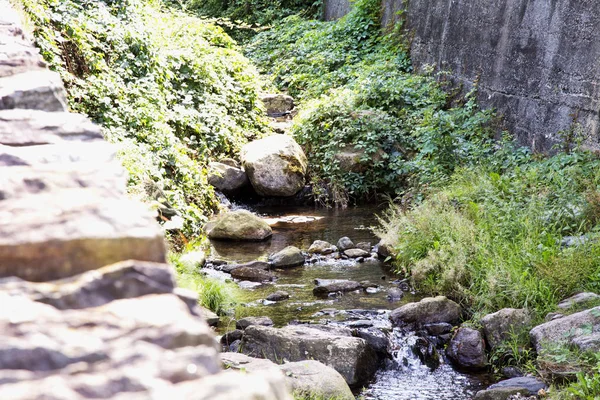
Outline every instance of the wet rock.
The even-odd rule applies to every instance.
[[[366,251],[359,249],[347,249],[349,250],[345,250],[344,253],[347,257],[351,258],[368,257],[369,255],[370,254]]]
[[[388,336],[380,330],[375,328],[362,328],[357,330],[354,334],[354,336],[364,339],[371,348],[373,348],[380,357],[387,357],[389,354],[389,348],[390,342]]]
[[[600,295],[595,293],[587,292],[583,292],[585,293],[580,293],[562,301],[558,304],[558,308],[562,310],[566,310],[570,308],[587,304],[600,301]]]
[[[236,329],[245,329],[250,326],[254,325],[265,326],[272,326],[273,322],[270,318],[265,316],[259,317],[246,317],[241,319],[236,322]]]
[[[351,321],[345,325],[349,328],[366,328],[371,327],[375,324],[372,321],[368,320],[357,320],[355,321]]]
[[[260,269],[254,268],[242,267],[234,269],[231,273],[231,276],[236,279],[244,281],[259,282],[272,281],[275,277],[271,272]]]
[[[241,264],[229,264],[221,265],[218,269],[224,272],[230,273],[234,270],[242,267],[263,270],[268,271],[271,267],[271,263],[260,261],[252,261],[252,262]]]
[[[260,326],[251,326],[246,329],[242,345],[242,350],[246,355],[264,357],[273,361],[284,359],[291,361],[301,361],[311,359],[317,360],[339,372],[350,386],[358,387],[369,380],[376,371],[378,362],[375,351],[369,347],[365,340],[355,337],[341,336],[328,332],[304,326],[288,326],[280,329]]]
[[[262,196],[288,197],[294,195],[303,189],[307,167],[307,159],[301,147],[296,143],[292,137],[285,135],[274,135],[246,144],[242,149],[241,158],[245,170],[256,192]]]
[[[237,193],[250,183],[244,170],[219,162],[211,162],[209,165],[208,180],[209,184],[226,194],[233,194]]]
[[[309,254],[321,254],[325,255],[330,254],[334,252],[334,248],[333,245],[328,242],[320,240],[315,240],[309,248],[308,251]]]
[[[487,364],[487,359],[485,351],[485,343],[482,334],[477,330],[464,327],[457,330],[448,347],[446,353],[451,360],[460,368],[472,370],[479,370],[485,368]]]
[[[294,108],[294,100],[291,96],[283,94],[264,94],[259,98],[265,106],[268,115],[273,116],[271,115],[279,116],[291,112]]]
[[[323,296],[329,294],[329,293],[354,291],[360,289],[361,287],[360,283],[353,281],[337,279],[316,279],[315,283],[317,286],[313,289],[313,294],[317,296]]]
[[[365,290],[366,293],[369,294],[375,294],[380,292],[379,288],[375,287],[367,287]]]
[[[274,267],[279,268],[288,268],[300,266],[304,264],[305,260],[304,256],[301,250],[293,246],[289,246],[271,256],[271,262]]]
[[[434,343],[423,337],[417,337],[414,343],[411,347],[412,353],[419,358],[423,364],[424,364],[432,370],[434,370],[438,368],[440,364],[440,357],[438,352]]]
[[[392,288],[388,290],[387,299],[392,302],[395,302],[400,300],[403,298],[404,294],[400,289],[396,288]]]
[[[434,336],[438,336],[450,333],[452,331],[453,327],[451,324],[447,323],[435,323],[431,324],[425,324],[423,327],[427,332],[430,335]]]
[[[226,213],[218,217],[208,231],[208,235],[209,239],[248,241],[259,241],[264,240],[272,235],[272,229],[264,220],[245,210],[239,210]]]
[[[276,302],[286,300],[290,298],[290,296],[288,292],[282,291],[278,291],[271,294],[265,298],[269,301],[273,301]]]
[[[179,258],[179,262],[186,270],[190,272],[194,272],[203,267],[206,262],[206,258],[204,252],[200,251],[193,251],[183,255]]]
[[[417,323],[421,324],[440,323],[438,322],[455,323],[460,319],[461,309],[459,305],[453,301],[448,299],[444,296],[438,296],[434,298],[427,298],[415,303],[409,303],[392,311],[390,315],[390,319],[394,325],[408,324]]]
[[[518,333],[524,329],[528,329],[531,322],[531,317],[528,311],[524,309],[516,309],[506,308],[485,316],[480,321],[482,325],[486,340],[490,347],[497,347],[500,343],[509,339],[513,333]]]
[[[371,249],[372,247],[370,242],[360,242],[355,245],[357,249],[358,249],[362,250],[370,254],[371,253]]]
[[[343,251],[355,248],[355,246],[351,239],[347,237],[343,237],[338,240],[337,247],[342,253]]]
[[[594,332],[600,331],[600,307],[596,307],[591,309],[560,318],[534,327],[530,332],[530,337],[538,352],[539,353],[545,345],[552,344],[565,344],[573,341],[583,336],[589,335],[589,331]]]
[[[525,377],[521,377],[513,378],[499,382],[489,386],[488,390],[511,388],[524,389],[526,393],[520,392],[524,394],[532,396],[536,395],[542,389],[546,389],[548,386],[542,381],[534,377],[527,376]]]
[[[227,346],[238,340],[241,340],[243,336],[243,330],[237,329],[235,329],[235,330],[227,332],[221,337],[220,342],[222,345],[226,345]]]

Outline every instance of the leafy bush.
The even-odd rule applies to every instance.
[[[124,162],[129,171],[132,191],[162,202],[164,207],[173,208],[185,218],[187,235],[199,235],[201,223],[216,205],[213,191],[207,183],[205,165],[210,158],[233,154],[248,140],[261,134],[266,129],[257,95],[259,86],[257,73],[248,61],[237,51],[233,41],[220,28],[181,12],[163,9],[160,1],[127,0],[123,1],[57,0],[21,0],[35,28],[34,34],[41,52],[52,68],[60,73],[67,87],[71,110],[85,114],[102,125],[107,139],[119,144]]]
[[[505,307],[531,308],[541,316],[552,310],[560,299],[582,290],[597,290],[600,273],[600,246],[594,227],[595,221],[586,218],[587,198],[586,193],[597,186],[599,175],[599,161],[594,155],[581,152],[561,154],[538,161],[522,152],[519,157],[503,162],[498,159],[503,155],[515,153],[502,149],[482,165],[461,170],[443,187],[431,188],[427,200],[406,211],[397,206],[383,219],[382,234],[395,245],[398,255],[396,261],[397,268],[410,274],[426,293],[442,293],[461,301],[475,312],[492,312]],[[587,240],[581,246],[566,248],[560,244],[564,236],[586,234]]]

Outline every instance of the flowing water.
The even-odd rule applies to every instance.
[[[408,302],[417,301],[421,298],[416,294],[406,293],[401,301],[391,303],[387,298],[387,290],[397,286],[399,278],[382,262],[370,259],[365,263],[343,260],[327,260],[292,269],[276,271],[278,279],[272,284],[262,285],[251,290],[243,290],[241,300],[244,304],[243,314],[257,316],[267,315],[272,318],[276,326],[283,326],[290,322],[334,322],[354,314],[358,315],[365,310],[375,310],[380,319],[387,321],[387,312]],[[273,237],[266,242],[250,243],[212,242],[212,257],[234,263],[241,263],[259,259],[266,260],[269,254],[291,245],[306,251],[314,240],[325,240],[335,245],[340,237],[349,236],[355,243],[370,242],[374,245],[378,240],[369,228],[377,224],[376,214],[382,210],[376,207],[337,209],[277,207],[273,208],[257,208],[252,210],[270,221],[273,229]],[[359,394],[366,400],[396,400],[471,399],[476,391],[486,386],[486,377],[463,374],[453,370],[445,361],[433,372],[410,351],[415,336],[395,328],[392,332],[392,358],[377,374],[373,382]],[[353,292],[338,296],[319,299],[311,294],[316,278],[367,281],[379,285],[377,293]],[[275,303],[266,301],[265,297],[278,290],[284,290],[291,296],[289,300]],[[225,323],[225,330],[234,326]]]

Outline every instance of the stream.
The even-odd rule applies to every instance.
[[[417,338],[413,332],[406,332],[398,328],[392,328],[387,317],[390,311],[406,303],[421,300],[418,294],[407,292],[401,300],[391,303],[387,297],[387,290],[398,286],[398,277],[383,262],[369,258],[363,263],[347,260],[325,260],[286,270],[277,271],[277,280],[272,284],[265,284],[249,289],[242,290],[241,301],[244,305],[243,316],[269,316],[278,328],[291,323],[315,322],[333,324],[342,324],[353,319],[371,319],[375,325],[391,332],[391,357],[378,372],[372,382],[357,395],[366,400],[395,400],[472,399],[477,391],[485,388],[489,383],[489,376],[465,374],[454,370],[443,356],[440,366],[433,371],[416,356],[411,349]],[[354,243],[369,242],[374,245],[379,241],[369,228],[377,224],[377,215],[383,209],[371,206],[344,209],[329,209],[305,207],[286,207],[258,208],[251,209],[269,221],[273,229],[273,237],[266,242],[248,243],[211,241],[211,253],[213,258],[233,263],[240,263],[267,259],[268,255],[291,245],[306,251],[315,240],[324,240],[334,244],[343,236],[349,236]],[[369,293],[358,291],[321,299],[313,295],[314,282],[316,278],[329,279],[347,279],[360,282],[368,281],[379,287]],[[290,300],[279,302],[269,302],[264,299],[276,290],[284,290],[290,294]],[[221,323],[223,331],[234,329],[234,323]]]

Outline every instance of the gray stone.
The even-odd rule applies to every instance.
[[[379,243],[377,245],[377,253],[380,258],[385,260],[389,257],[392,257],[394,253],[392,245],[388,243],[383,239],[381,239]]]
[[[484,390],[477,392],[473,400],[508,400],[519,394],[526,395],[528,394],[528,390],[523,388],[510,387],[508,388],[500,388]]]
[[[343,237],[338,240],[337,247],[342,253],[343,251],[355,248],[355,246],[351,239],[347,237]]]
[[[309,248],[308,251],[309,254],[330,254],[334,252],[334,250],[333,245],[328,242],[320,240],[315,240]]]
[[[353,281],[337,279],[316,279],[315,282],[316,286],[313,290],[313,294],[317,296],[325,296],[330,293],[341,292],[346,292],[358,290],[362,287],[360,283]]]
[[[402,299],[404,295],[404,292],[397,288],[392,288],[388,290],[388,292],[387,297],[389,301],[394,302],[398,301]]]
[[[459,305],[453,301],[448,299],[444,296],[438,296],[434,298],[427,298],[415,303],[409,303],[392,311],[390,315],[390,319],[394,325],[409,324],[415,323],[424,324],[438,323],[442,322],[449,323],[455,323],[460,319],[461,313],[461,309]]]
[[[59,112],[68,110],[63,84],[58,73],[47,70],[35,70],[24,72],[7,77],[0,77],[0,109],[33,109],[54,112]]]
[[[296,194],[303,188],[308,165],[306,157],[301,147],[296,143],[292,137],[285,135],[274,135],[263,139],[256,140],[245,145],[242,149],[241,157],[244,168],[256,192],[262,196],[290,197]]]
[[[241,319],[236,322],[236,328],[239,329],[245,329],[250,326],[252,325],[267,326],[271,326],[273,325],[273,321],[268,317],[264,316],[260,317],[246,317]]]
[[[462,327],[455,334],[451,340],[446,352],[449,358],[460,368],[472,370],[477,370],[484,369],[487,364],[487,359],[485,351],[485,343],[482,335],[478,330]]]
[[[267,296],[266,300],[276,302],[286,300],[290,298],[290,296],[288,292],[282,291],[277,291]]]
[[[235,330],[227,332],[221,337],[220,342],[223,345],[229,345],[236,341],[241,340],[243,336],[243,330],[237,329],[235,329]]]
[[[281,360],[296,361],[302,361],[312,359],[319,361],[340,373],[351,387],[356,387],[368,381],[376,371],[378,362],[375,351],[362,339],[348,336],[341,336],[318,329],[302,326],[288,326],[280,329],[261,326],[251,326],[246,329],[242,344],[242,351],[247,355],[264,357],[273,361]]]
[[[217,218],[208,231],[208,237],[211,239],[227,240],[246,241],[261,241],[269,238],[272,234],[272,229],[267,222],[248,211],[244,210],[238,210],[225,213]]]
[[[562,301],[558,304],[558,309],[565,310],[574,307],[584,305],[587,303],[600,302],[600,295],[594,293],[588,292],[584,292],[575,295],[569,298]]]
[[[356,330],[353,335],[354,336],[364,339],[370,347],[374,349],[380,356],[386,357],[389,355],[389,351],[390,341],[388,336],[380,330],[376,328],[362,328]]]
[[[294,394],[326,399],[347,400],[354,400],[355,398],[350,389],[343,376],[334,369],[316,360],[306,360],[302,361],[286,363],[279,367],[284,374],[291,390]]]
[[[536,395],[542,389],[546,389],[547,385],[542,381],[534,377],[525,376],[527,377],[519,377],[513,378],[499,382],[489,386],[488,390],[494,389],[509,388],[514,388],[525,389],[528,395]]]
[[[242,268],[237,268],[231,271],[231,276],[235,279],[244,281],[259,282],[270,281],[274,279],[275,277],[271,272],[260,269],[254,268],[244,267],[240,267]]]
[[[575,346],[581,351],[588,352],[600,352],[600,331],[592,334],[579,336],[572,339],[571,343]]]
[[[264,94],[259,98],[265,106],[268,115],[276,115],[283,114],[291,112],[294,108],[294,100],[291,96],[283,94]]]
[[[219,324],[220,320],[219,316],[214,312],[204,307],[199,307],[199,313],[209,326],[215,327]]]
[[[431,324],[427,324],[422,327],[431,335],[436,336],[438,336],[443,335],[449,333],[450,333],[453,328],[452,324],[446,323],[435,323]]]
[[[233,194],[237,193],[250,183],[244,170],[223,163],[215,162],[211,162],[209,165],[209,169],[208,180],[209,184],[226,194]]]
[[[224,272],[231,273],[233,270],[244,267],[248,268],[259,269],[267,271],[271,268],[271,264],[267,262],[259,261],[253,261],[248,263],[240,264],[225,264],[217,266],[217,269]]]
[[[301,250],[293,246],[289,246],[271,256],[271,262],[274,267],[279,268],[289,268],[294,267],[301,266],[305,263],[305,259],[303,254]]]
[[[582,336],[586,336],[600,331],[600,307],[597,307],[587,310],[544,323],[533,328],[530,332],[530,337],[539,354],[545,345],[550,345],[563,344],[571,342]]]
[[[357,249],[349,249],[344,251],[344,254],[350,258],[356,258],[367,257],[371,254],[361,249],[355,248]]]
[[[490,347],[496,347],[504,341],[510,339],[512,335],[518,334],[525,329],[530,329],[531,317],[529,312],[524,309],[516,309],[506,308],[485,316],[480,320],[485,336],[486,340]]]
[[[356,244],[356,248],[364,251],[370,254],[371,252],[372,247],[370,242],[360,242]]]
[[[240,164],[234,159],[230,158],[225,157],[227,158],[221,158],[218,162],[235,168],[240,168]]]
[[[44,193],[1,201],[0,218],[0,277],[15,276],[32,281],[44,281],[62,278],[124,260],[133,259],[145,261],[164,262],[166,254],[162,232],[149,211],[137,202],[124,199],[106,198],[101,191],[94,189],[66,189],[49,193]]]

